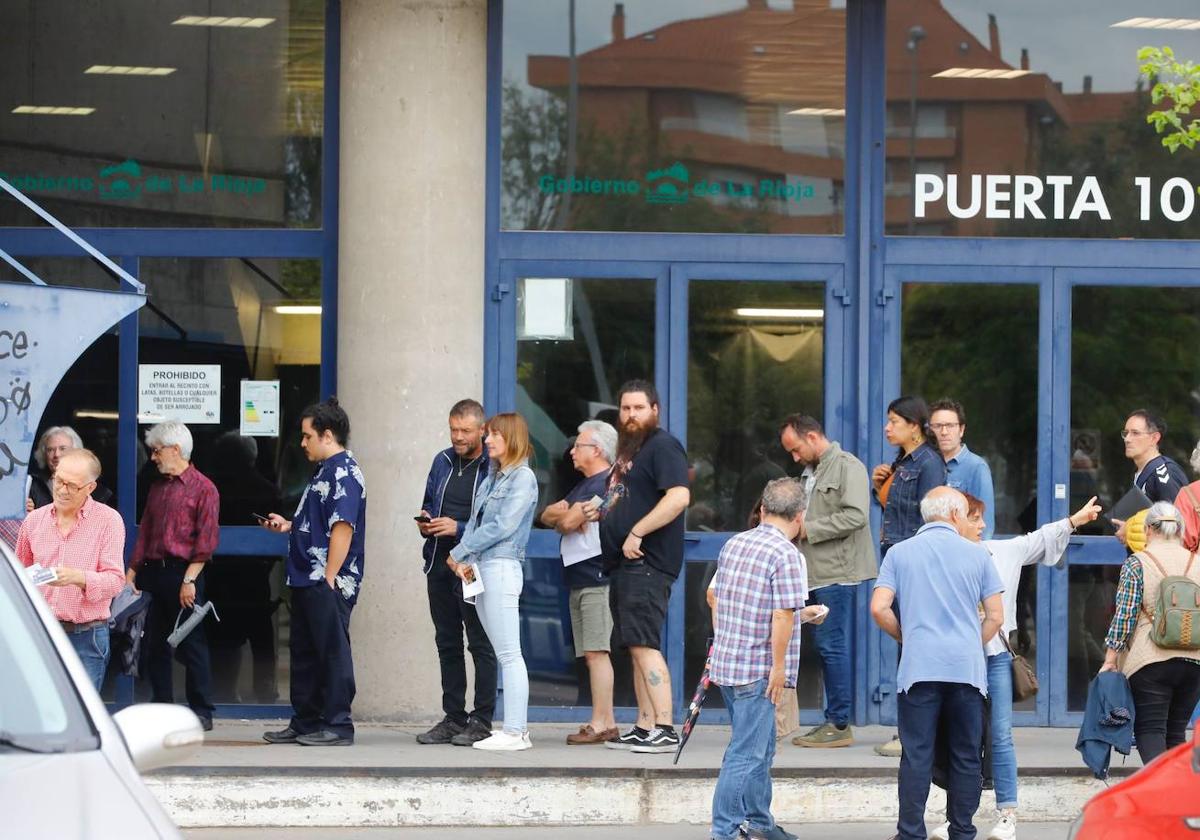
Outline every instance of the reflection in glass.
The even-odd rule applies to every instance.
[[[688,702],[701,674],[713,635],[711,612],[706,600],[707,588],[718,567],[715,562],[693,562],[686,563],[685,594],[685,624],[684,699]],[[797,686],[799,709],[819,709],[823,707],[824,691],[821,661],[812,638],[812,626],[803,629],[804,638],[801,648],[800,668]],[[723,698],[714,686],[707,694],[705,708],[724,708]]]
[[[255,0],[253,15],[270,19],[264,27],[174,25],[182,13],[197,11],[178,4],[149,4],[135,0],[82,3],[66,0],[0,4],[0,31],[6,32],[5,49],[0,55],[0,174],[69,226],[144,227],[320,227],[321,218],[321,176],[324,87],[324,0]],[[0,225],[31,225],[33,215],[6,195],[0,202]],[[88,112],[74,115],[21,113],[21,106],[75,106]]]
[[[567,3],[550,6],[537,0],[511,0],[504,5],[501,208],[503,228],[626,231],[837,233],[843,229],[845,120],[845,7],[825,0],[744,3],[737,0],[713,0],[701,11],[685,0],[628,0],[622,3]]]
[[[1159,209],[1160,192],[1169,177],[1189,177],[1187,163],[1167,151],[1145,116],[1153,109],[1146,83],[1139,79],[1137,51],[1145,45],[1171,45],[1184,60],[1194,59],[1198,48],[1191,32],[1114,25],[1135,14],[1152,18],[1197,18],[1192,0],[1151,0],[1132,10],[1124,0],[1015,0],[1001,4],[972,0],[945,0],[937,3],[891,3],[887,8],[886,231],[898,235],[1195,238],[1200,234],[1199,214],[1174,222]],[[1103,199],[1104,214],[1082,202],[1088,176]],[[1149,210],[1143,220],[1136,177],[1151,178]],[[927,176],[929,202],[922,203],[919,176]],[[1060,197],[1051,176],[1067,176]],[[1017,198],[1018,192],[1030,197],[1033,211]]]
[[[312,470],[299,445],[299,413],[318,398],[320,365],[320,314],[290,314],[287,306],[320,300],[319,260],[142,259],[139,273],[152,301],[139,312],[139,360],[140,364],[221,365],[220,415],[216,423],[188,423],[194,440],[192,463],[215,483],[221,497],[220,522],[223,526],[255,526],[254,513],[278,512],[290,515]],[[206,571],[207,596],[217,605],[222,622],[207,622],[216,702],[272,703],[288,694],[288,664],[284,654],[289,624],[281,556],[217,555]],[[241,380],[279,380],[280,384],[280,438],[240,436]],[[138,518],[157,471],[139,446]],[[99,407],[116,413],[115,388]],[[112,449],[115,459],[115,418]]]
[[[528,419],[534,451],[533,465],[541,490],[540,507],[563,498],[579,479],[569,453],[579,423],[596,417],[616,425],[616,395],[624,381],[635,377],[654,381],[655,321],[655,282],[637,279],[565,278],[528,278],[517,283],[518,339],[516,409]],[[530,556],[525,566],[526,579],[521,604],[523,650],[530,673],[530,702],[534,705],[591,705],[586,666],[574,657],[567,590],[563,582],[561,561],[556,551],[552,557]],[[627,653],[613,652],[616,705],[635,706]]]
[[[1125,455],[1120,432],[1130,412],[1143,407],[1161,415],[1169,427],[1159,449],[1188,471],[1189,456],[1200,435],[1200,356],[1194,351],[1200,316],[1200,289],[1155,287],[1074,287],[1072,300],[1071,405],[1071,504],[1074,511],[1093,494],[1107,510],[1131,488],[1136,466]],[[1082,530],[1086,533],[1112,533],[1104,518]]]
[[[910,283],[904,286],[902,304],[901,392],[923,395],[929,403],[946,396],[961,403],[968,418],[964,444],[987,461],[992,473],[996,504],[996,534],[1022,534],[1036,529],[1037,523],[1038,289],[1032,285],[983,285]]]
[[[692,501],[687,514],[688,530],[741,531],[768,480],[799,471],[779,445],[778,430],[784,416],[794,412],[823,416],[824,287],[822,283],[711,281],[692,281],[689,290],[688,452],[692,470]]]
[[[1067,682],[1067,709],[1074,711],[1085,709],[1088,685],[1103,663],[1105,654],[1105,638],[1115,610],[1115,602],[1121,565],[1073,565],[1069,567]]]

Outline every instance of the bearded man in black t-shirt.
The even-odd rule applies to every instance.
[[[590,516],[601,520],[601,547],[605,565],[611,572],[610,601],[614,619],[614,638],[629,650],[639,711],[637,723],[631,730],[605,743],[610,748],[652,753],[675,751],[680,739],[673,728],[670,676],[660,646],[672,586],[682,568],[684,545],[684,513],[690,501],[687,457],[681,442],[659,427],[659,399],[654,385],[638,379],[623,385],[619,395],[619,436],[617,456],[602,506],[588,506]]]

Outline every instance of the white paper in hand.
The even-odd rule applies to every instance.
[[[57,580],[57,573],[55,569],[50,567],[45,567],[35,563],[27,569],[35,585],[45,585]]]
[[[562,537],[561,542],[562,557],[564,566],[570,566],[597,556],[601,553],[599,522],[589,522],[583,532],[573,532]]]
[[[476,596],[484,592],[484,586],[477,564],[468,564],[462,588],[463,594],[463,600],[467,603],[474,605]]]
[[[811,614],[806,617],[802,617],[801,623],[808,623],[822,618],[828,614],[829,610],[828,606],[820,604],[815,606],[815,610]]]

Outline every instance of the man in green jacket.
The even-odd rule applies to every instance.
[[[789,415],[780,428],[780,443],[796,462],[805,464],[804,478],[809,504],[800,530],[800,548],[807,562],[809,585],[809,604],[822,604],[830,608],[827,620],[814,628],[814,639],[822,661],[826,700],[825,723],[792,740],[796,746],[819,748],[847,747],[854,742],[850,722],[853,685],[851,639],[859,583],[875,578],[878,570],[875,546],[869,523],[870,498],[868,473],[863,463],[826,437],[820,422],[808,415]]]

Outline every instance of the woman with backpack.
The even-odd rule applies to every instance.
[[[1106,657],[1100,671],[1120,670],[1128,679],[1135,703],[1134,735],[1143,764],[1148,764],[1161,753],[1184,742],[1186,728],[1200,698],[1200,561],[1180,542],[1183,533],[1182,516],[1176,507],[1166,502],[1156,502],[1149,510],[1145,519],[1146,547],[1128,558],[1122,568],[1114,615],[1106,640]]]

